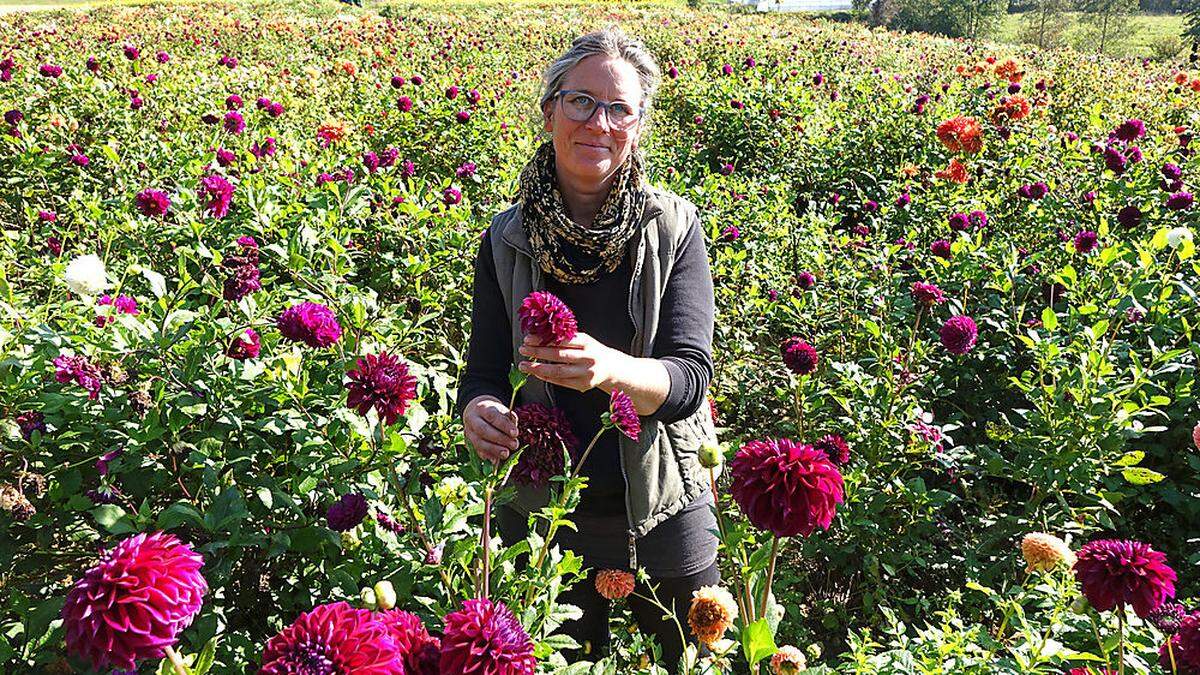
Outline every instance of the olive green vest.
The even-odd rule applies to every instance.
[[[642,430],[637,443],[611,429],[604,433],[618,433],[629,528],[630,568],[636,569],[636,539],[687,506],[709,489],[708,472],[699,464],[698,451],[706,441],[716,443],[716,434],[708,405],[702,404],[694,414],[669,425],[642,417]],[[635,330],[628,354],[637,357],[652,355],[660,310],[659,303],[671,273],[677,251],[694,219],[698,219],[696,207],[677,195],[651,187],[643,219],[642,235],[631,238],[628,251],[632,265],[628,312]],[[513,364],[524,358],[517,351],[524,338],[516,313],[528,293],[546,288],[542,272],[532,261],[529,242],[522,224],[519,202],[492,218],[490,238],[497,277],[512,329]],[[551,385],[533,377],[518,391],[518,404],[537,402],[551,407],[555,404]],[[517,486],[516,508],[526,514],[548,504],[549,489]]]

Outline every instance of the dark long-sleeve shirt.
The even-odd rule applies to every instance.
[[[704,403],[713,372],[711,349],[714,315],[712,281],[703,234],[698,221],[692,224],[679,249],[660,303],[660,317],[652,357],[661,360],[669,376],[668,396],[656,411],[645,418],[670,423],[691,415]],[[488,393],[506,402],[512,394],[507,375],[512,365],[511,327],[497,279],[488,233],[484,235],[476,260],[473,287],[472,326],[466,367],[455,403],[459,414],[474,397]],[[583,536],[571,532],[561,543],[584,556],[589,565],[625,566],[627,517],[617,434],[611,430],[600,437],[581,472],[589,481],[574,516]],[[634,331],[628,308],[631,263],[627,255],[617,269],[588,284],[564,284],[547,276],[547,290],[561,298],[574,312],[581,330],[607,346],[628,353]],[[716,525],[709,507],[711,496],[705,496],[658,526],[639,541],[639,560],[656,576],[686,575],[707,567],[715,556],[716,542],[707,531]],[[582,447],[600,430],[600,415],[608,409],[609,395],[598,388],[583,392],[551,384],[558,407],[562,409]]]

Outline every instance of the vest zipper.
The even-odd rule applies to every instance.
[[[627,519],[629,526],[629,559],[630,571],[636,573],[637,565],[636,535],[633,522],[629,483],[624,460],[624,451],[620,446],[624,444],[625,440],[620,434],[618,438],[619,450],[619,461],[625,486],[625,500]],[[633,344],[631,344],[631,353],[638,353],[642,352],[637,343],[639,338],[643,339],[638,330],[638,325],[633,313],[633,288],[638,277],[641,273],[641,259],[643,252],[644,238],[639,243],[635,260],[635,268],[631,277],[629,296],[627,302],[627,312],[635,333]]]

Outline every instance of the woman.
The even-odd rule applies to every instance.
[[[561,530],[557,542],[582,556],[591,576],[559,598],[583,609],[583,618],[563,625],[593,660],[609,646],[608,603],[594,588],[598,570],[646,568],[662,604],[674,608],[687,633],[686,615],[694,589],[718,583],[716,527],[707,471],[698,464],[697,451],[716,436],[705,394],[712,376],[713,290],[705,243],[696,207],[680,197],[647,185],[639,148],[660,70],[644,46],[613,29],[581,36],[546,70],[540,106],[548,136],[521,173],[518,203],[496,216],[483,237],[475,268],[471,339],[457,404],[469,443],[482,458],[498,463],[518,448],[518,424],[506,406],[512,394],[507,375],[514,362],[530,378],[518,393],[518,403],[536,402],[562,409],[576,437],[586,442],[598,431],[613,388],[630,395],[643,425],[637,442],[611,430],[602,435],[580,471],[590,479],[572,519],[579,531]],[[538,289],[556,294],[574,311],[581,331],[571,342],[542,347],[524,338],[515,315],[525,296]],[[639,626],[663,645],[665,663],[674,669],[683,650],[677,628],[649,603],[630,597],[630,605]],[[496,515],[502,538],[510,544],[526,536],[528,512],[546,504],[546,490],[519,489],[513,508],[501,507]]]

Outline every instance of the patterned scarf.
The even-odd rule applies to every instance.
[[[519,199],[522,205],[523,224],[530,242],[534,260],[544,273],[563,283],[582,284],[594,281],[604,274],[615,270],[623,258],[627,244],[638,231],[646,203],[644,160],[636,149],[618,170],[609,193],[590,227],[584,227],[574,222],[569,216],[558,186],[553,141],[548,139],[538,149],[519,177]]]

